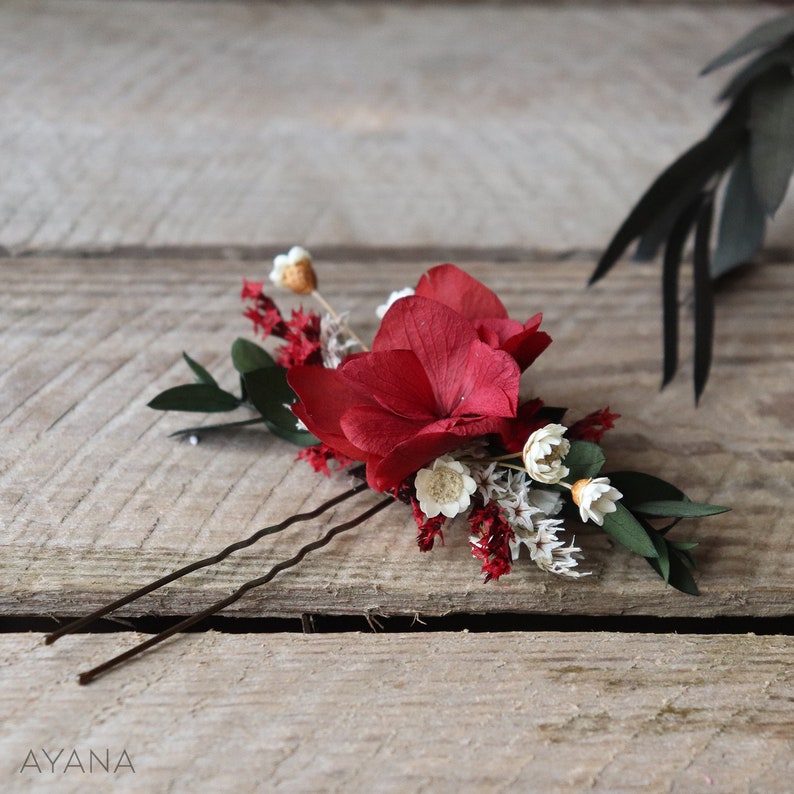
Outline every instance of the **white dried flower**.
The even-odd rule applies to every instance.
[[[532,479],[545,484],[555,484],[568,475],[569,469],[563,465],[562,461],[570,450],[570,442],[562,436],[568,429],[561,425],[551,423],[537,430],[530,435],[523,448],[522,457],[527,471]]]
[[[528,493],[529,489],[525,489],[522,493],[516,494],[509,499],[497,500],[497,502],[503,510],[506,519],[514,529],[519,528],[523,528],[529,530],[533,530],[533,516],[539,515],[542,512],[538,508],[532,505],[528,497]]]
[[[337,317],[327,313],[321,318],[320,327],[320,339],[322,359],[324,367],[333,369],[337,368],[347,354],[350,348],[355,346],[357,342],[349,337],[347,322],[348,312],[344,312]]]
[[[299,294],[311,294],[317,287],[316,275],[313,269],[311,256],[307,250],[299,246],[293,246],[288,253],[278,255],[274,258],[272,270],[269,277],[274,284],[291,290]]]
[[[582,572],[574,569],[578,566],[578,562],[573,555],[581,556],[581,548],[574,546],[575,537],[569,546],[562,546],[554,549],[552,563],[547,569],[551,573],[572,578],[580,578],[584,576],[591,575],[591,571]]]
[[[497,462],[491,462],[487,465],[477,464],[471,465],[470,469],[470,473],[477,486],[477,489],[482,496],[485,505],[501,490],[503,483],[502,477],[503,469],[497,469]]]
[[[606,477],[582,479],[573,484],[571,491],[574,503],[579,507],[581,520],[585,523],[588,519],[603,527],[604,515],[617,511],[616,502],[622,498],[622,493],[610,485],[610,480]]]
[[[540,522],[534,533],[530,534],[516,533],[516,542],[514,547],[511,542],[511,548],[513,559],[517,559],[521,543],[530,550],[530,557],[537,565],[545,570],[552,562],[552,551],[564,543],[557,538],[556,532],[563,529],[561,520],[545,520]]]
[[[477,488],[475,481],[470,475],[469,467],[449,456],[442,456],[434,461],[431,467],[419,470],[415,480],[416,496],[421,510],[430,519],[440,514],[451,518],[469,508],[471,495]]]
[[[383,318],[390,307],[398,300],[404,297],[414,295],[414,289],[410,287],[406,287],[398,291],[393,291],[389,296],[384,304],[379,305],[376,309],[376,314],[379,320]]]
[[[494,496],[494,500],[501,506],[512,499],[517,497],[525,492],[528,486],[525,472],[512,469],[503,469],[502,482],[501,486]]]
[[[557,515],[561,511],[564,504],[564,500],[561,495],[551,490],[536,487],[529,489],[528,502],[549,517]]]

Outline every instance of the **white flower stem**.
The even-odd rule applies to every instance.
[[[331,316],[335,318],[364,352],[369,352],[369,348],[364,344],[358,336],[333,308],[329,302],[324,298],[318,290],[313,290],[312,296]]]

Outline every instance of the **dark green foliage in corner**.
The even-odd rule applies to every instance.
[[[632,243],[636,242],[635,259],[647,262],[663,249],[663,387],[674,376],[678,361],[678,278],[685,244],[691,234],[694,238],[694,297],[695,331],[694,376],[696,401],[700,398],[708,378],[712,354],[714,317],[713,282],[752,258],[763,245],[767,219],[773,217],[786,195],[794,163],[794,16],[790,13],[757,27],[706,66],[703,75],[747,57],[748,61],[723,89],[719,99],[729,103],[727,110],[706,136],[691,147],[657,177],[616,232],[591,276],[590,284],[605,276]],[[710,236],[715,206],[720,208],[713,251]]]

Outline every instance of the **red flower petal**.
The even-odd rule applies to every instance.
[[[496,387],[505,391],[518,390],[518,372],[513,376],[502,355],[480,342],[473,325],[452,309],[429,298],[411,296],[397,301],[387,313],[373,343],[373,352],[391,349],[412,349],[425,371],[434,391],[438,408],[438,417],[458,414],[461,403],[480,389],[492,385],[486,381],[501,369],[501,375]],[[473,370],[470,355],[475,356],[483,372],[477,373]],[[476,344],[476,353],[470,352]]]
[[[478,340],[469,347],[465,368],[459,376],[461,382],[460,397],[450,415],[457,416],[476,414],[487,416],[508,417],[516,415],[520,376],[517,364],[509,354],[496,350]]]
[[[400,443],[415,436],[428,426],[428,419],[414,419],[398,416],[377,404],[375,405],[355,405],[347,408],[340,419],[340,426],[347,439],[366,453],[381,458],[386,456]]]
[[[367,479],[370,486],[377,491],[383,491],[396,486],[407,477],[440,456],[459,448],[468,440],[500,431],[505,420],[493,417],[488,417],[464,421],[442,420],[424,429],[416,435],[396,445],[382,458],[370,458],[367,462]]]
[[[544,350],[551,344],[552,339],[546,332],[531,330],[515,335],[502,345],[502,349],[513,357],[522,372],[529,367]]]
[[[358,384],[367,391],[378,404],[398,415],[413,419],[422,419],[424,423],[436,418],[436,402],[433,388],[415,353],[409,350],[389,350],[347,360],[341,365],[340,370],[346,379]]]
[[[287,382],[302,401],[291,406],[293,413],[305,424],[309,431],[333,448],[355,460],[366,460],[366,453],[350,441],[345,435],[340,425],[340,418],[351,405],[364,404],[371,401],[367,394],[343,378],[337,370],[314,366],[297,366],[290,369],[287,374]]]
[[[452,264],[444,264],[433,268],[420,278],[414,294],[431,298],[448,306],[471,321],[487,317],[507,318],[508,314],[503,304],[497,295],[476,279]]]

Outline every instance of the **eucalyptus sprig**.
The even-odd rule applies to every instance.
[[[239,337],[231,346],[231,360],[239,375],[240,397],[221,388],[207,369],[184,352],[183,358],[194,374],[194,382],[173,387],[160,393],[148,403],[148,407],[158,410],[206,413],[222,413],[244,408],[254,411],[259,415],[251,419],[185,428],[170,434],[176,436],[263,423],[274,434],[300,446],[316,444],[317,440],[312,434],[300,428],[289,407],[297,397],[286,381],[286,368],[279,366],[267,351],[255,343]]]
[[[664,247],[662,276],[664,357],[662,388],[674,377],[678,364],[679,274],[687,239],[693,233],[694,349],[694,382],[696,403],[706,386],[712,359],[714,319],[714,283],[737,266],[750,260],[764,244],[767,220],[775,215],[785,196],[794,165],[794,18],[793,12],[756,27],[705,67],[703,75],[757,53],[729,82],[718,97],[730,105],[711,131],[664,170],[646,191],[612,238],[590,279],[590,285],[606,275],[632,242],[637,241],[634,259],[648,262]],[[715,244],[712,251],[711,233],[718,193],[722,198]]]
[[[613,539],[632,552],[645,558],[667,584],[685,593],[696,595],[700,593],[690,571],[697,567],[690,551],[697,546],[697,542],[669,540],[667,533],[683,519],[709,516],[727,512],[729,508],[707,503],[694,502],[675,486],[655,476],[635,471],[608,472],[609,483],[620,491],[622,498],[615,506],[615,511],[604,515],[602,529]],[[573,441],[564,461],[569,473],[555,489],[563,493],[578,480],[600,476],[606,459],[599,445],[585,441]],[[566,508],[571,517],[577,517],[573,502],[568,502]],[[661,521],[663,526],[655,526],[653,522]]]

